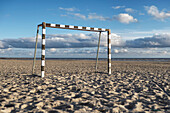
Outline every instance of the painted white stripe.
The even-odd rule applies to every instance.
[[[111,69],[109,69],[109,74],[111,74]]]
[[[52,24],[49,26],[53,27],[56,27],[56,24]]]
[[[111,54],[109,54],[109,59],[111,59]]]
[[[41,71],[41,77],[44,77],[45,73],[44,71]]]
[[[100,30],[104,31],[107,30],[103,28]]]
[[[42,45],[45,45],[45,39],[42,39]]]
[[[46,34],[46,29],[42,29],[42,34]]]
[[[109,34],[109,39],[111,39],[111,34]]]
[[[70,25],[69,28],[74,28],[74,26]]]
[[[90,30],[90,27],[86,27],[86,30]]]
[[[45,55],[45,50],[42,50],[42,55]]]
[[[109,49],[111,49],[111,43],[109,43]]]
[[[82,26],[78,26],[78,29],[82,29]]]
[[[98,28],[94,28],[94,30],[98,30]]]
[[[45,66],[45,60],[42,60],[42,62],[41,66]]]
[[[60,27],[65,28],[65,25],[60,25]]]
[[[109,63],[109,67],[111,67],[111,63]]]

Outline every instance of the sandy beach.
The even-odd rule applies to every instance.
[[[39,76],[31,76],[33,60],[0,60],[0,113],[17,112],[23,113],[24,112],[51,113],[65,113],[69,112],[82,113],[98,113],[102,112],[106,113],[119,112],[160,112],[158,113],[166,112],[170,112],[170,62],[157,62],[135,61],[112,61],[112,75],[107,75],[107,61],[99,61],[98,72],[99,73],[95,73],[95,61],[85,60],[46,60],[46,75],[43,79]],[[40,60],[36,62],[36,74],[40,76]]]

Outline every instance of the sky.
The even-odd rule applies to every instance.
[[[43,22],[58,24],[69,25],[85,26],[89,27],[106,28],[111,29],[112,35],[112,58],[169,58],[170,54],[170,6],[169,8],[170,0],[0,0],[0,57],[33,57],[35,44],[36,29],[37,25]],[[46,57],[61,58],[95,58],[97,49],[98,39],[98,33],[81,31],[60,29],[47,28],[46,43]],[[106,33],[102,33],[100,53],[99,54],[99,58],[107,58],[107,42]],[[41,29],[40,30],[38,44],[37,58],[41,56]]]

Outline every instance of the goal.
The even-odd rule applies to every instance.
[[[54,24],[42,22],[42,24],[39,24],[37,27],[36,42],[34,54],[33,66],[32,70],[32,74],[34,74],[35,67],[36,55],[37,45],[38,39],[39,27],[43,26],[42,27],[42,43],[41,50],[42,48],[41,55],[41,77],[44,77],[45,75],[45,43],[46,31],[46,27],[55,28],[65,29],[76,30],[86,31],[99,32],[99,38],[98,47],[96,61],[96,68],[97,70],[98,55],[100,42],[101,32],[107,32],[107,38],[108,58],[107,57],[108,61],[108,74],[111,74],[111,30],[109,29],[98,28],[90,27],[86,27],[78,26],[68,25]]]

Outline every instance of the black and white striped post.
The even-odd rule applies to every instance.
[[[45,75],[45,42],[46,28],[46,24],[44,21],[42,24],[42,46],[41,59],[41,76],[44,77]]]
[[[57,28],[63,29],[78,30],[87,31],[100,32],[100,36],[101,34],[101,32],[106,32],[109,34],[107,35],[108,41],[108,74],[111,74],[111,30],[109,29],[98,28],[88,27],[77,26],[67,25],[55,24],[47,23],[43,22],[43,23],[38,25],[37,32],[36,45],[35,49],[36,49],[37,47],[37,43],[39,28],[39,26],[42,26],[42,45],[41,60],[41,76],[44,77],[45,75],[45,39],[46,31],[46,27]],[[35,59],[36,55],[36,50],[35,50],[34,57],[33,70],[33,75],[34,73],[35,61],[36,57]],[[97,68],[97,63],[96,65],[96,70]],[[99,52],[99,48],[98,46],[98,50]],[[97,57],[98,59],[98,54]]]
[[[108,74],[111,74],[111,30],[109,28],[108,33]]]

